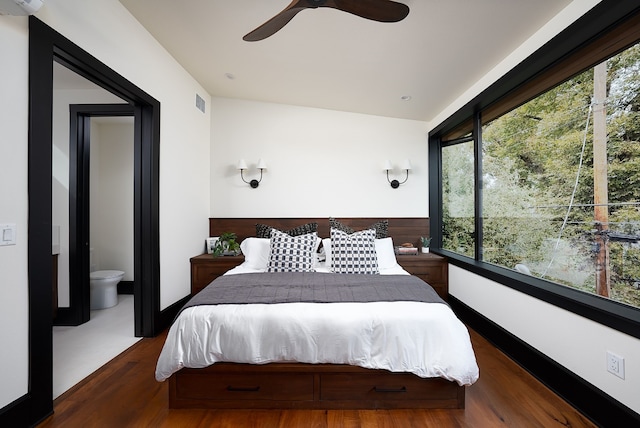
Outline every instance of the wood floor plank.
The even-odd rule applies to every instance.
[[[281,418],[277,427],[282,428],[297,427],[320,428],[327,428],[327,411],[323,410],[288,410],[281,412]]]
[[[158,383],[154,378],[155,364],[167,334],[142,340],[54,401],[54,414],[41,424],[39,428],[72,427],[93,427],[248,428],[354,428],[471,427],[475,428],[490,427],[595,427],[591,422],[476,333],[470,330],[472,341],[480,369],[480,380],[466,390],[466,408],[453,410],[234,410],[168,409],[168,382]]]
[[[358,410],[335,410],[337,411],[328,412],[327,417],[327,425],[330,426],[348,428],[361,428],[359,412]]]

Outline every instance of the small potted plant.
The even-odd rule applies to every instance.
[[[227,255],[235,255],[239,254],[240,249],[240,245],[236,241],[237,237],[235,233],[231,232],[226,232],[221,234],[214,247],[213,248],[213,256],[215,257]]]
[[[431,238],[429,237],[420,237],[420,242],[423,254],[424,253],[428,253],[429,251],[429,247],[431,240]]]

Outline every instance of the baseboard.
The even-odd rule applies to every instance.
[[[27,394],[17,399],[0,410],[0,426],[5,427],[34,427],[53,414],[53,405],[52,405],[41,413],[45,416],[39,417],[32,407],[34,406],[33,397],[29,394]]]
[[[120,281],[117,285],[117,292],[118,294],[129,295],[133,295],[134,293],[134,281]]]
[[[604,392],[559,364],[473,309],[454,297],[449,295],[449,304],[461,320],[484,337],[513,360],[579,411],[598,425],[603,427],[614,426],[640,426],[640,415]]]
[[[56,316],[53,321],[53,326],[76,326],[80,325],[84,322],[79,319],[79,315],[77,311],[73,311],[71,307],[59,307],[56,312]]]
[[[157,324],[158,328],[156,332],[154,333],[159,334],[170,326],[182,308],[192,296],[189,295],[171,305],[160,312],[157,318]]]

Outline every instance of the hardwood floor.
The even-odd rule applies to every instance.
[[[59,427],[248,427],[324,428],[341,427],[379,428],[430,427],[595,427],[592,423],[522,369],[475,332],[470,331],[480,370],[480,379],[467,389],[465,410],[257,410],[253,411],[223,410],[168,410],[168,383],[159,383],[154,380],[155,364],[166,335],[150,339],[143,339],[81,383],[54,401],[55,413],[41,424],[40,428]]]

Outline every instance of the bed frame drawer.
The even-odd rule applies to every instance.
[[[394,373],[383,370],[374,370],[345,365],[286,363],[275,363],[260,365],[253,365],[229,363],[217,363],[202,369],[183,368],[169,378],[169,408],[277,409],[355,409],[464,408],[465,387],[440,378],[430,378],[424,379],[408,373]]]
[[[232,401],[241,400],[261,400],[282,401],[293,400],[300,401],[313,400],[313,391],[314,379],[312,374],[293,374],[287,375],[265,374],[226,374],[204,375],[210,377],[203,383],[202,375],[194,374],[181,377],[176,385],[177,393],[184,397],[199,400],[228,400]],[[204,384],[206,388],[198,387]]]
[[[353,400],[369,402],[384,401],[393,401],[406,402],[416,400],[427,400],[431,402],[435,399],[448,399],[455,400],[459,394],[459,389],[456,384],[447,381],[443,379],[432,379],[436,382],[443,381],[436,393],[432,387],[426,387],[423,380],[413,375],[397,373],[390,373],[371,376],[357,374],[351,375],[342,374],[338,375],[322,375],[321,382],[321,400],[325,401],[338,400]]]

